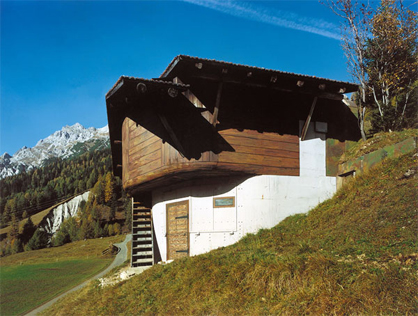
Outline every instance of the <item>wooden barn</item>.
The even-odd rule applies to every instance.
[[[145,79],[122,76],[106,96],[114,173],[122,178],[123,187],[133,198],[133,223],[132,266],[144,266],[163,261],[204,253],[216,248],[234,243],[248,233],[254,233],[261,228],[271,228],[290,214],[306,212],[336,192],[337,162],[344,149],[344,141],[360,139],[356,117],[342,101],[344,93],[356,91],[358,86],[350,83],[207,59],[178,55],[158,79]]]

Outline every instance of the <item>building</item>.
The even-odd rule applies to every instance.
[[[248,233],[255,233],[261,228],[271,228],[290,214],[306,212],[336,192],[337,162],[347,140],[358,140],[360,136],[356,118],[342,101],[344,93],[356,91],[358,86],[350,83],[212,60],[178,55],[158,79],[144,79],[122,76],[106,95],[114,173],[122,178],[123,187],[133,198],[133,232],[132,267],[204,253],[216,248],[234,243]]]

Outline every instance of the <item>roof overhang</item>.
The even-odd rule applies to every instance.
[[[164,81],[122,76],[109,91],[106,95],[106,101],[108,121],[110,139],[113,162],[114,175],[121,176],[122,156],[122,126],[124,119],[139,107],[146,105],[154,104],[153,100],[157,99],[172,98],[176,97],[179,92],[187,91],[189,85],[175,83]]]
[[[234,85],[245,86],[251,88],[261,88],[299,94],[305,94],[317,97],[341,101],[344,93],[350,93],[358,90],[358,85],[352,83],[280,71],[208,59],[180,55],[175,57],[166,69],[158,79],[170,81],[177,77],[183,81],[191,84],[204,81],[213,82],[221,82]]]

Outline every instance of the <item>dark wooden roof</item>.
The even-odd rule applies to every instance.
[[[357,91],[358,85],[352,83],[299,74],[233,63],[228,62],[182,55],[178,55],[173,59],[164,72],[160,76],[159,80],[171,80],[176,77],[180,77],[189,80],[184,82],[192,82],[193,79],[199,78],[209,80],[221,80],[225,82],[237,83],[252,86],[275,88],[285,90],[289,92],[293,91],[301,93],[320,94],[324,95],[325,93],[340,94]]]

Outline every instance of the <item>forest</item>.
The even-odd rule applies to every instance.
[[[102,177],[112,170],[111,161],[110,148],[99,151],[88,152],[78,157],[72,159],[66,160],[59,158],[50,159],[44,163],[43,167],[34,169],[0,180],[0,223],[1,227],[6,226],[11,220],[13,214],[19,219],[24,218],[52,205],[58,200],[64,199],[81,193],[94,187],[100,176]]]
[[[2,242],[0,249],[0,256],[20,252],[24,250],[33,250],[51,246],[58,246],[71,241],[115,235],[130,229],[130,216],[126,216],[130,210],[130,201],[122,189],[120,178],[113,176],[112,170],[110,149],[88,152],[78,157],[66,160],[57,158],[47,161],[43,167],[0,180],[1,193],[0,200],[1,222],[2,226],[12,226],[6,240]],[[31,219],[31,215],[70,197],[83,193],[88,190],[91,192],[87,202],[82,203],[77,217],[65,220],[56,234],[52,238],[45,232],[34,225]],[[29,218],[24,226],[19,231],[19,220]]]

